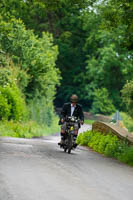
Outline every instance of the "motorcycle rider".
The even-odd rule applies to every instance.
[[[66,125],[65,118],[70,116],[74,116],[78,118],[79,120],[80,118],[80,123],[76,123],[74,125],[74,141],[76,141],[77,135],[78,135],[78,131],[80,127],[80,124],[82,124],[83,126],[84,120],[84,116],[83,112],[82,107],[79,103],[78,105],[78,96],[75,94],[73,94],[70,98],[70,103],[66,103],[64,104],[62,109],[60,118],[59,125],[63,125],[61,127],[61,141],[57,144],[61,145],[64,144],[65,137]],[[75,142],[75,147],[76,147],[76,143]]]

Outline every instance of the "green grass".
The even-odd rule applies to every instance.
[[[84,123],[87,124],[88,124],[92,125],[95,121],[96,120],[91,120],[85,119]]]
[[[0,124],[0,136],[16,137],[21,138],[30,138],[43,136],[53,134],[59,132],[60,128],[58,125],[58,119],[56,118],[53,123],[52,123],[50,127],[49,127],[45,125],[40,125],[38,124],[34,121],[23,122],[5,121],[1,121]]]
[[[127,128],[129,132],[133,132],[133,120],[130,116],[123,112],[119,113],[121,114],[123,123],[126,128]]]
[[[133,120],[128,114],[124,112],[120,112],[120,116],[122,117],[122,121],[121,121],[125,128],[127,128],[129,132],[133,132]],[[114,114],[109,117],[112,118]],[[114,121],[114,123],[115,123],[115,122]]]

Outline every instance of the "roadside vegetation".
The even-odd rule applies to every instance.
[[[122,141],[115,136],[110,133],[106,135],[103,134],[99,132],[89,131],[79,134],[79,135],[77,139],[77,144],[78,144],[90,147],[92,149],[97,152],[106,156],[115,158],[123,162],[133,166],[133,146],[129,145],[127,140],[123,141]]]
[[[133,134],[133,119],[130,117],[132,116],[130,116],[126,113],[124,112],[122,112],[120,113],[122,117],[122,121],[124,125],[131,134]]]
[[[84,123],[87,124],[93,125],[92,124],[96,121],[93,120],[85,119]]]
[[[29,138],[45,136],[50,134],[59,132],[58,119],[59,118],[54,118],[54,120],[51,125],[50,127],[45,124],[39,124],[35,121],[20,122],[8,121],[1,121],[0,124],[0,135],[3,136],[14,137],[25,138]]]
[[[58,51],[57,46],[53,45],[53,40],[51,34],[44,33],[42,37],[38,38],[31,30],[26,30],[25,26],[21,20],[12,19],[7,22],[3,20],[0,21],[0,89],[0,135],[4,136],[23,137],[28,137],[40,136],[45,134],[54,133],[58,131],[59,129],[57,125],[57,117],[54,113],[53,102],[56,87],[59,83],[60,76],[59,71],[55,66],[55,62],[57,57]]]

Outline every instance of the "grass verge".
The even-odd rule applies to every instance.
[[[87,124],[92,125],[95,121],[96,120],[91,120],[85,119],[84,123]]]
[[[30,138],[44,136],[59,132],[60,127],[58,125],[58,119],[55,119],[53,123],[52,123],[50,127],[49,127],[45,125],[40,125],[38,124],[34,121],[23,122],[5,121],[1,121],[0,124],[0,136],[16,137],[21,138]]]
[[[103,134],[99,132],[89,131],[83,133],[78,135],[77,142],[78,144],[87,146],[91,148],[95,151],[99,153],[103,154],[109,157],[113,157],[119,160],[132,166],[133,166],[133,146],[129,146],[128,142],[126,140],[124,141],[119,140],[118,138],[110,133],[106,135]]]

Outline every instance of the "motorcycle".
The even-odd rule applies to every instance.
[[[66,117],[65,121],[66,123],[65,139],[63,144],[59,145],[61,146],[59,147],[64,149],[64,152],[67,152],[68,150],[68,154],[70,154],[72,149],[75,149],[77,145],[76,146],[74,135],[74,124],[76,123],[80,123],[80,121],[74,116],[70,116],[72,117]]]

